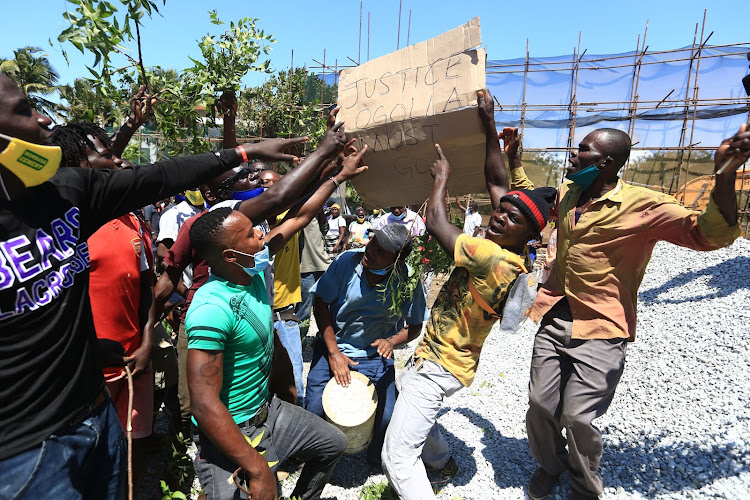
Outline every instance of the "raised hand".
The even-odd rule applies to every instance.
[[[732,174],[746,161],[750,158],[750,133],[747,124],[742,124],[737,134],[730,138],[725,139],[717,150],[715,156],[715,170],[720,169],[728,159],[732,160],[728,167],[721,172],[717,172],[717,174]]]
[[[515,158],[521,143],[520,137],[518,131],[518,127],[505,127],[499,135],[503,142],[506,155],[509,159]]]
[[[152,96],[146,92],[146,86],[142,85],[139,90],[130,100],[130,118],[135,126],[137,128],[147,122],[150,116],[153,107],[157,101],[157,98]]]
[[[340,122],[335,124],[327,130],[322,140],[318,149],[327,156],[332,156],[341,152],[347,144],[347,138],[343,128],[344,122]]]
[[[494,103],[492,95],[488,89],[485,89],[477,91],[479,116],[483,124],[494,123]]]
[[[445,157],[439,144],[435,144],[435,147],[438,154],[438,159],[434,161],[430,169],[430,172],[433,178],[436,179],[443,177],[447,178],[450,174],[450,167],[449,163]]]
[[[338,113],[340,109],[341,108],[337,105],[331,110],[330,111],[327,117],[327,130],[329,130],[335,126],[336,122],[336,116]]]
[[[353,146],[349,145],[350,148],[354,149],[354,152],[346,156],[342,164],[342,169],[339,175],[341,181],[349,180],[359,175],[368,169],[368,167],[362,164],[362,158],[369,148],[366,144],[362,149],[358,151]]]
[[[225,116],[236,116],[238,109],[238,105],[236,96],[234,92],[228,91],[224,91],[220,97],[219,102],[222,111]]]
[[[298,163],[300,158],[296,155],[286,153],[286,151],[292,150],[298,145],[308,141],[309,137],[300,137],[285,139],[279,138],[267,139],[257,143],[246,143],[237,147],[244,149],[246,155],[252,158],[256,157],[268,161],[289,162]]]

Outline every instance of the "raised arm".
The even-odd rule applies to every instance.
[[[450,174],[450,166],[439,145],[434,144],[438,154],[438,158],[433,164],[431,168],[431,174],[434,179],[433,189],[427,204],[426,212],[427,228],[428,232],[432,235],[451,258],[453,258],[456,240],[462,232],[459,228],[450,223],[448,215],[445,201],[447,197],[447,185]]]
[[[509,177],[509,189],[535,189],[534,185],[526,175],[519,157],[518,152],[521,147],[521,139],[517,128],[505,127],[500,134],[500,138],[503,142],[503,148],[508,159]]]
[[[750,158],[750,133],[747,129],[747,124],[743,124],[734,136],[723,141],[715,155],[715,186],[711,195],[720,212],[729,226],[735,226],[737,222],[737,201],[735,190],[736,170]],[[723,172],[717,173],[728,158],[733,158],[732,162]]]
[[[236,147],[238,145],[236,135],[236,117],[238,106],[235,93],[230,91],[225,91],[220,97],[219,102],[223,115],[223,148],[227,149]]]
[[[246,200],[240,205],[239,210],[253,221],[262,221],[267,219],[271,216],[282,212],[291,206],[302,197],[308,185],[318,181],[322,172],[330,161],[346,144],[346,137],[341,122],[327,131],[318,149],[305,158],[303,162],[287,174],[264,193],[257,197],[250,200]]]
[[[480,119],[483,125],[486,139],[486,155],[484,168],[486,185],[492,202],[493,210],[497,209],[501,197],[508,192],[509,188],[508,176],[507,171],[500,146],[494,116],[494,104],[492,96],[489,90],[485,89],[477,92],[478,96],[478,106]]]
[[[282,222],[268,233],[265,238],[271,254],[275,254],[282,249],[292,236],[310,223],[340,183],[351,179],[367,170],[367,166],[362,165],[362,158],[367,150],[367,145],[359,151],[351,154],[344,159],[342,171],[330,180],[323,183],[302,205],[291,210]]]
[[[130,113],[125,122],[115,134],[111,137],[112,145],[112,152],[117,156],[121,157],[130,140],[138,128],[148,121],[151,111],[157,100],[157,99],[146,92],[146,86],[142,85],[139,91],[130,100]]]

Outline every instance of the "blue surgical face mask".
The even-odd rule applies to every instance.
[[[236,253],[254,258],[255,264],[253,267],[245,267],[235,261],[234,263],[243,269],[249,276],[253,277],[264,271],[267,266],[268,268],[270,257],[268,247],[264,245],[263,249],[253,255],[235,250],[232,250]]]
[[[581,187],[581,189],[585,191],[595,180],[599,175],[601,171],[596,165],[592,165],[572,174],[566,175],[567,178],[573,182]]]
[[[367,268],[367,270],[374,274],[379,276],[383,276],[387,274],[391,269],[394,266],[388,266],[388,267],[380,269],[375,269]]]
[[[391,214],[392,217],[397,220],[402,220],[405,218],[406,214],[406,212],[404,211],[398,216]]]
[[[232,191],[232,200],[238,200],[242,201],[254,198],[263,193],[266,190],[263,188],[255,188],[255,189],[239,191]]]

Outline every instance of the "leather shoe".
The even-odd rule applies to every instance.
[[[546,472],[540,466],[534,473],[529,482],[527,495],[533,500],[543,500],[548,497],[559,480],[560,475],[553,475]]]

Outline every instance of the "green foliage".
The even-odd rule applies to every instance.
[[[141,75],[141,83],[148,83],[143,62],[140,57],[140,40],[139,29],[144,15],[152,16],[153,12],[158,12],[157,2],[150,0],[119,0],[123,11],[118,10],[115,1],[97,0],[68,0],[74,7],[73,11],[66,11],[63,16],[70,26],[61,32],[57,39],[62,43],[69,42],[82,53],[89,52],[95,56],[93,67],[87,67],[95,82],[107,85],[111,84],[113,74],[134,66],[140,66]],[[113,54],[120,54],[129,64],[117,70],[112,60]],[[132,56],[123,45],[135,41],[138,46],[138,59]],[[167,0],[162,0],[163,6]],[[100,71],[95,70],[100,65]]]
[[[28,46],[14,50],[14,59],[6,59],[0,58],[0,70],[12,79],[29,98],[34,108],[43,113],[53,116],[60,110],[60,106],[45,97],[54,94],[57,90],[59,75],[50,64],[46,53],[39,47]]]
[[[187,496],[183,492],[179,491],[172,491],[163,479],[160,483],[161,492],[162,496],[162,500],[174,500],[172,499],[181,500],[188,500]]]
[[[359,499],[362,500],[398,500],[398,496],[391,486],[387,481],[385,481],[378,483],[374,483],[363,486],[360,492]]]
[[[270,52],[270,44],[275,42],[272,34],[267,35],[256,26],[257,19],[249,18],[242,18],[236,22],[230,21],[229,29],[217,36],[207,35],[200,40],[199,45],[202,55],[203,61],[191,58],[195,66],[188,70],[194,81],[200,88],[201,95],[218,97],[223,92],[239,92],[242,78],[250,71],[270,72],[270,60],[260,61],[261,54],[266,55]],[[224,24],[218,17],[216,10],[209,12],[212,24],[219,26]]]
[[[165,474],[169,481],[161,488],[164,493],[164,486],[172,486],[175,491],[184,493],[189,492],[195,475],[192,459],[187,455],[186,451],[191,441],[180,432],[173,436],[168,446],[165,450]],[[165,498],[185,498],[178,496],[173,496]]]
[[[324,98],[334,100],[338,88],[323,83],[317,76],[303,68],[296,68],[289,71],[280,71],[260,86],[247,89],[239,96],[238,133],[252,136],[273,137],[309,136],[311,140],[306,144],[306,148],[311,150],[316,148],[326,129],[327,110],[320,103],[320,92],[322,87]]]
[[[412,298],[417,286],[422,286],[422,281],[429,271],[435,274],[449,274],[455,265],[452,257],[447,254],[433,237],[426,233],[416,238],[411,252],[406,260],[409,269],[407,277],[403,274],[407,271],[401,266],[396,266],[386,282],[380,285],[380,290],[385,292],[384,303],[388,305],[391,314],[400,314],[404,303]],[[462,227],[459,216],[452,215],[451,222],[458,227]],[[403,282],[399,288],[394,285],[399,282]]]
[[[112,88],[107,92],[96,92],[90,80],[82,78],[77,78],[72,85],[66,85],[59,87],[59,96],[69,104],[64,109],[64,113],[68,121],[85,122],[94,122],[101,126],[118,126],[125,117],[125,111],[116,104],[115,100],[127,102],[127,98],[123,98],[121,92],[116,89]]]

